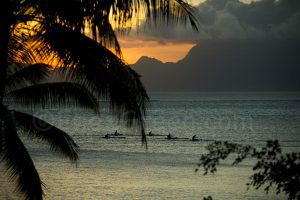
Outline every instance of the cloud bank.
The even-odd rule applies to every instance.
[[[194,32],[190,27],[176,24],[172,24],[168,26],[160,25],[156,28],[146,28],[145,32],[141,32],[137,35],[136,33],[132,32],[129,37],[139,38],[145,41],[157,41],[162,44],[171,42],[176,43],[194,43],[199,40],[204,39],[237,39],[260,38],[278,38],[287,39],[300,38],[300,0],[261,0],[248,4],[241,2],[238,0],[208,0],[196,7],[199,20],[200,30],[199,32]]]
[[[218,0],[207,0],[206,2],[198,6],[199,19],[201,26],[208,37],[221,39],[236,38],[242,39],[263,37],[274,38],[300,38],[300,0],[262,0],[248,4],[242,3],[237,0],[226,0],[222,1]]]

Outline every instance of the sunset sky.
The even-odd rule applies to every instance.
[[[125,35],[118,37],[122,48],[124,58],[127,63],[132,64],[136,62],[141,56],[147,56],[155,58],[160,60],[164,62],[176,62],[181,59],[185,57],[189,50],[197,43],[199,39],[196,33],[192,31],[190,27],[185,27],[181,26],[174,29],[176,40],[172,37],[169,38],[165,36],[160,37],[159,33],[161,32],[160,28],[156,29],[152,27],[149,34],[149,30],[141,31],[138,32],[133,29],[129,35]],[[196,6],[202,3],[206,0],[191,0],[191,3]],[[241,1],[247,4],[258,0],[243,0]]]

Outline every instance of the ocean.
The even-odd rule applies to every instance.
[[[51,152],[39,141],[22,137],[32,156],[41,178],[45,185],[45,200],[103,200],[124,199],[132,200],[139,199],[185,199],[189,200],[200,199],[209,195],[218,200],[230,199],[235,200],[262,200],[287,199],[284,194],[277,195],[273,192],[267,195],[263,191],[263,189],[257,190],[252,189],[248,190],[246,184],[252,172],[253,160],[248,160],[236,166],[231,166],[230,159],[221,163],[216,174],[203,176],[203,169],[195,174],[195,169],[201,155],[206,152],[205,147],[213,140],[229,141],[244,144],[249,144],[259,148],[263,146],[267,140],[279,139],[284,152],[300,151],[300,93],[293,92],[287,93],[274,92],[264,93],[219,93],[150,93],[151,101],[148,107],[146,122],[146,130],[157,136],[148,136],[148,150],[143,145],[137,128],[128,128],[108,112],[107,106],[104,102],[100,116],[89,111],[74,107],[69,108],[59,107],[49,107],[45,109],[25,110],[57,126],[70,134],[80,146],[80,159],[77,164],[73,164]],[[0,199],[18,199],[13,187],[13,183],[8,183],[5,175],[2,170],[0,177]],[[125,137],[104,139],[107,133],[113,134],[116,130]],[[165,139],[168,134],[185,139],[173,141]],[[193,134],[204,140],[195,142],[191,141]]]

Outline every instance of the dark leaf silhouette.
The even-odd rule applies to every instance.
[[[265,192],[268,193],[273,186],[275,188],[277,193],[283,192],[287,194],[289,199],[295,199],[297,194],[300,192],[300,152],[296,152],[283,154],[279,143],[276,139],[275,141],[268,141],[265,147],[259,150],[251,146],[246,146],[233,143],[216,141],[213,143],[207,146],[208,153],[201,156],[200,161],[196,170],[197,172],[201,166],[204,168],[204,175],[211,173],[215,173],[220,160],[224,160],[231,154],[237,155],[232,165],[236,165],[238,164],[247,158],[253,158],[257,160],[257,163],[253,166],[254,174],[250,177],[250,181],[247,185],[256,189],[263,187]]]
[[[72,138],[63,131],[42,120],[35,117],[21,112],[8,110],[5,105],[11,103],[10,99],[22,105],[33,107],[37,105],[59,105],[68,106],[73,104],[99,112],[97,98],[103,98],[111,102],[111,110],[120,119],[124,119],[128,126],[136,126],[140,127],[143,143],[146,143],[144,121],[148,96],[140,80],[140,76],[129,67],[122,58],[121,50],[115,32],[130,27],[137,17],[143,16],[151,22],[161,21],[167,23],[172,20],[176,22],[189,20],[192,27],[197,29],[193,8],[183,0],[132,0],[125,1],[117,0],[106,1],[90,0],[48,0],[44,1],[36,0],[0,0],[0,19],[5,19],[0,21],[0,112],[0,155],[12,177],[17,181],[19,189],[27,199],[43,199],[42,185],[37,172],[29,155],[18,135],[18,130],[48,143],[51,149],[58,152],[74,161],[78,160],[78,148]],[[56,72],[55,67],[61,67],[61,79],[56,80],[53,76]],[[50,130],[42,130],[33,123],[37,121],[47,126]]]
[[[15,64],[17,65],[14,65],[8,69],[8,76],[6,80],[6,93],[8,93],[22,87],[31,85],[39,82],[46,79],[48,76],[50,72],[49,70],[49,66],[44,64],[40,64],[26,65],[26,66],[19,64]]]
[[[16,125],[22,129],[24,133],[33,138],[37,138],[47,143],[53,151],[57,152],[75,162],[78,158],[78,152],[79,148],[72,138],[65,132],[48,123],[41,119],[25,113],[17,111],[13,111],[14,116],[16,123]]]
[[[98,111],[98,103],[95,97],[86,88],[79,84],[74,83],[62,82],[56,82],[50,83],[37,84],[30,86],[18,89],[5,95],[16,102],[20,102],[24,105],[30,106],[41,105],[44,107],[47,104],[54,104],[69,105],[73,103],[76,105],[80,105],[81,107],[88,108]]]
[[[2,138],[2,142],[1,161],[5,161],[9,174],[12,178],[16,178],[18,184],[18,188],[21,192],[25,194],[26,200],[36,199],[38,200],[42,199],[43,192],[42,189],[42,183],[39,176],[37,171],[29,154],[19,137],[17,133],[16,126],[12,113],[5,107],[1,105],[0,108],[1,112],[0,118],[2,123],[1,132]]]

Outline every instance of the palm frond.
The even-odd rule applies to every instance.
[[[193,28],[198,30],[196,17],[194,8],[184,0],[129,0],[125,1],[121,0],[102,1],[96,0],[84,0],[80,1],[76,0],[66,0],[62,1],[58,0],[45,1],[35,0],[26,0],[18,2],[20,8],[15,11],[15,19],[16,23],[23,23],[22,30],[26,24],[30,20],[38,22],[38,28],[31,29],[29,32],[37,32],[47,30],[53,26],[51,25],[59,24],[75,32],[92,36],[95,41],[107,48],[114,48],[114,49],[118,56],[122,57],[120,47],[114,30],[112,26],[116,27],[121,30],[129,24],[130,25],[138,18],[145,18],[148,22],[159,21],[167,24],[170,21],[178,22],[179,21],[186,23],[188,20]]]
[[[106,1],[92,0],[85,0],[81,1],[75,0],[69,0],[61,1],[57,0],[47,1],[47,4],[37,0],[33,2],[37,5],[37,8],[45,18],[44,19],[47,26],[58,23],[74,31],[82,33],[90,32],[94,40],[106,47],[114,47],[117,54],[121,55],[120,47],[111,24],[119,30],[123,30],[134,22],[139,18],[144,18],[149,21],[160,21],[167,24],[170,21],[180,21],[186,23],[188,19],[192,27],[197,31],[197,20],[194,8],[184,0],[115,0]]]
[[[153,23],[155,24],[159,22],[165,24],[172,22],[174,23],[181,22],[185,24],[188,20],[193,29],[198,31],[198,22],[197,18],[195,14],[195,8],[190,5],[187,1],[183,0],[131,0],[125,2],[121,0],[115,0],[116,4],[121,6],[115,6],[117,10],[116,14],[121,13],[121,14],[117,21],[124,21],[124,19],[128,21],[134,19],[133,17],[139,16],[143,16],[147,22],[151,24]]]
[[[19,0],[15,1],[12,1],[14,14],[12,21],[12,23],[14,26],[21,23],[27,24],[29,22],[39,22],[43,20],[43,16],[42,16],[40,11],[37,8],[37,6],[34,1],[30,0]]]
[[[143,121],[145,116],[146,104],[148,101],[148,96],[141,82],[138,74],[136,73],[119,58],[106,48],[83,35],[69,30],[57,25],[56,32],[46,32],[43,36],[43,43],[46,49],[50,46],[56,50],[62,61],[60,62],[66,65],[74,65],[72,76],[74,79],[71,81],[76,81],[88,87],[93,91],[95,91],[101,96],[110,100],[112,111],[120,118],[124,116],[129,126],[131,126],[135,123],[141,127],[141,130],[144,129],[144,123]],[[143,142],[145,142],[145,137],[143,133]],[[60,39],[64,37],[64,41]]]
[[[14,69],[11,65],[8,69],[8,76],[6,80],[6,93],[8,93],[21,87],[28,86],[39,82],[46,79],[49,75],[50,71],[49,70],[50,67],[48,65],[41,63],[37,64],[28,65],[20,64],[16,64],[16,66]]]
[[[168,9],[167,7],[167,13],[169,12],[171,13],[166,16],[173,16],[173,20],[178,21],[176,22],[183,21],[189,21],[189,22],[191,26],[194,30],[198,31],[198,25],[199,27],[197,16],[195,15],[196,11],[196,9],[184,0],[174,0],[169,2],[169,7]],[[172,10],[170,11],[168,11],[168,10]],[[168,18],[167,20],[169,20]]]
[[[71,28],[76,31],[80,31],[84,29],[85,27],[85,22],[86,18],[85,13],[84,15],[86,9],[88,9],[84,4],[85,0],[81,1],[77,0],[63,0],[65,1],[57,0],[49,0],[45,1],[35,0],[29,0],[28,2],[27,0],[27,5],[34,5],[44,18],[44,20],[48,23],[58,23],[64,24],[64,26]]]
[[[197,29],[197,21],[192,7],[183,0],[130,0],[126,1],[116,0],[109,1],[89,0],[69,0],[63,1],[57,0],[47,1],[47,3],[37,0],[25,0],[21,2],[29,8],[32,8],[44,18],[41,24],[40,34],[34,36],[34,44],[35,53],[43,58],[50,57],[55,57],[60,59],[59,65],[74,67],[75,74],[82,74],[80,84],[83,84],[92,90],[96,89],[99,94],[110,99],[112,111],[116,113],[121,112],[119,115],[126,113],[131,113],[126,115],[127,121],[130,126],[135,122],[141,125],[144,130],[145,103],[146,104],[148,97],[141,83],[138,75],[132,70],[119,58],[107,49],[108,45],[115,46],[116,52],[120,52],[119,46],[111,24],[112,20],[121,27],[125,26],[127,22],[132,22],[135,17],[140,14],[144,15],[148,20],[159,20],[163,22],[189,20],[193,28]],[[40,92],[37,98],[30,98],[23,92],[38,90],[40,86],[35,87],[31,86],[11,93],[8,95],[15,97],[19,96],[22,101],[28,104],[36,102],[44,103],[51,92]],[[84,36],[87,26],[91,31],[93,39]],[[69,95],[63,97],[58,101],[56,97],[54,102],[62,102],[64,103]],[[55,92],[60,97],[61,92]],[[138,87],[141,91],[135,91]],[[52,98],[49,102],[53,102]]]
[[[147,145],[145,131],[145,126],[144,119],[146,115],[146,105],[149,100],[148,96],[141,82],[137,73],[128,67],[121,67],[117,65],[113,65],[108,68],[108,75],[107,84],[109,96],[111,102],[111,106],[112,110],[119,118],[123,116],[129,127],[133,125],[140,127],[142,138],[142,143]],[[95,84],[100,86],[101,90],[103,80],[97,79],[93,79]]]
[[[29,25],[23,24],[19,24],[12,30],[15,30],[11,33],[8,48],[8,61],[10,64],[19,63],[27,64],[31,63],[35,63],[35,57],[33,53],[29,47],[30,47],[30,43],[31,33],[33,28]]]
[[[36,199],[37,200],[42,200],[43,196],[42,183],[32,160],[25,147],[17,134],[15,122],[11,113],[7,108],[0,104],[0,118],[3,123],[2,130],[2,139],[3,143],[1,155],[1,159],[5,164],[10,176],[17,181],[18,186],[18,190],[25,195],[25,199],[28,200]]]
[[[33,48],[36,53],[41,60],[48,56],[55,55],[57,56],[56,59],[59,60],[58,66],[70,66],[74,67],[78,65],[79,60],[88,59],[86,62],[91,59],[93,60],[109,62],[110,61],[105,61],[105,55],[95,55],[98,57],[92,57],[96,54],[88,54],[96,48],[99,44],[92,39],[80,33],[76,32],[57,23],[52,25],[45,28],[45,32],[36,36],[34,42]],[[81,46],[87,47],[87,44],[91,46],[83,50]],[[103,47],[107,52],[107,48]],[[88,50],[88,52],[84,51]]]
[[[13,111],[14,115],[17,126],[23,129],[25,134],[31,137],[40,139],[50,145],[51,150],[59,153],[68,158],[72,161],[77,161],[78,157],[78,152],[79,148],[72,138],[65,132],[48,123],[41,119],[31,115],[17,111]]]
[[[79,84],[68,82],[55,82],[53,83],[49,83],[37,84],[19,89],[6,94],[5,96],[13,100],[18,103],[29,106],[33,106],[40,105],[43,107],[47,104],[54,105],[58,104],[59,105],[64,105],[66,106],[74,104],[82,107],[92,109],[96,112],[98,112],[98,103],[96,99],[92,93],[85,87]]]
[[[112,14],[114,21],[121,25],[126,25],[127,22],[131,22],[136,16],[140,14],[145,15],[145,17],[152,17],[158,15],[156,14],[167,15],[172,14],[178,18],[183,18],[187,17],[193,13],[193,9],[186,1],[182,0],[129,0],[125,1],[121,0],[101,1],[97,0],[84,0],[80,1],[76,0],[64,0],[66,1],[55,0],[47,1],[47,3],[37,0],[32,0],[30,1],[26,1],[32,4],[37,5],[37,7],[46,18],[52,18],[54,23],[60,21],[66,25],[79,29],[84,28],[84,24],[88,21],[89,24],[94,22],[89,20],[94,18],[103,19],[107,17]]]
[[[194,14],[195,12],[194,8],[184,0],[129,0],[125,1],[121,0],[114,0],[108,1],[104,3],[97,0],[88,0],[84,1],[84,6],[91,8],[84,14],[89,17],[93,17],[98,19],[102,19],[106,17],[110,14],[112,14],[112,18],[110,20],[114,22],[119,28],[123,28],[130,24],[134,21],[139,17],[144,18],[147,20],[157,20],[168,23],[169,20],[181,21],[185,22],[188,18],[193,28],[197,30],[197,19]],[[91,20],[90,23],[94,23]],[[96,25],[95,27],[100,28]]]
[[[109,20],[108,16],[105,17],[101,19],[93,17],[88,24],[88,25],[92,31],[92,36],[94,40],[98,42],[103,46],[107,48],[112,48],[119,57],[122,58],[121,48],[120,47],[117,37]]]

